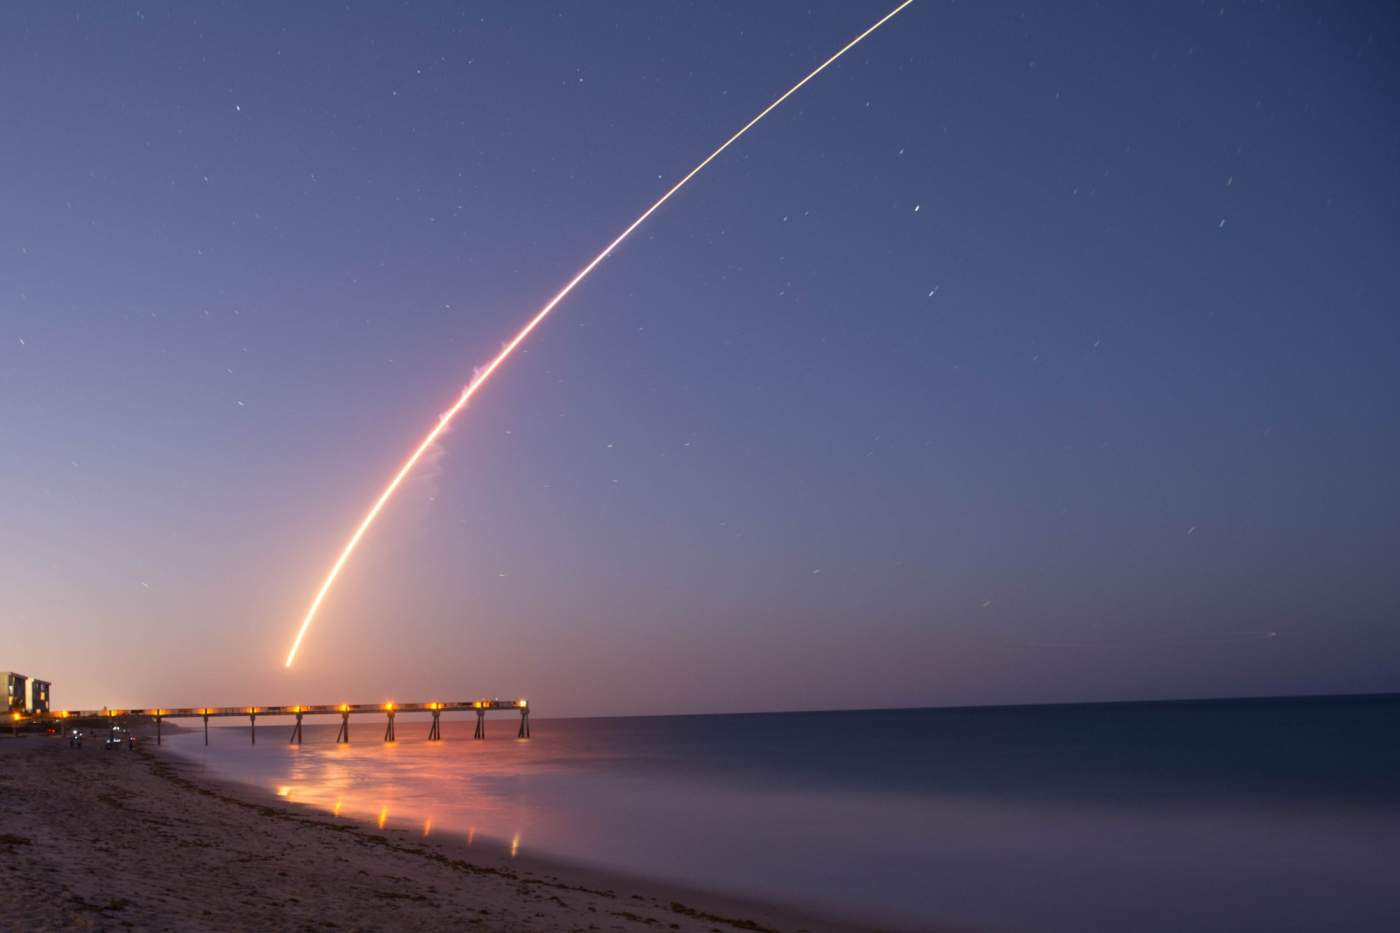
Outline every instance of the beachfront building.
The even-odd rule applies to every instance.
[[[50,711],[49,698],[51,684],[47,681],[32,677],[28,679],[25,694],[25,709],[31,714],[46,714]]]
[[[50,698],[51,682],[13,672],[0,672],[0,686],[4,687],[7,712],[48,713],[50,709]]]
[[[11,711],[23,711],[26,707],[26,691],[29,679],[24,675],[9,671],[0,673],[0,679],[5,689],[6,710]]]

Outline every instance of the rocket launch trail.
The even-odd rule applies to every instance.
[[[914,0],[905,0],[850,41],[768,105],[675,183],[584,266],[552,297],[527,322],[484,369],[480,370],[403,463],[361,521],[335,561],[312,602],[296,634],[284,665],[290,669],[317,613],[340,573],[362,539],[403,481],[473,396],[541,323],[582,281],[655,212],[712,162],[791,96],[911,4]]]

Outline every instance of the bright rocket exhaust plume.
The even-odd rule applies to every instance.
[[[913,0],[904,1],[853,39],[772,102],[686,174],[640,215],[565,284],[469,383],[452,406],[439,416],[438,421],[399,469],[355,530],[330,570],[310,606],[287,655],[285,667],[290,668],[319,609],[341,571],[365,534],[405,478],[476,392],[550,313],[578,285],[646,220],[702,170],[793,94],[908,6]]]

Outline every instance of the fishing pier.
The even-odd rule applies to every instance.
[[[256,744],[256,725],[258,717],[275,716],[295,717],[288,743],[301,745],[303,718],[307,716],[339,716],[341,720],[336,743],[349,744],[351,716],[385,716],[384,742],[396,742],[395,717],[401,713],[431,713],[431,719],[427,739],[431,741],[441,741],[441,715],[450,712],[474,712],[476,717],[475,740],[486,739],[486,713],[496,711],[512,711],[519,715],[518,739],[530,739],[529,704],[525,698],[506,700],[493,698],[452,702],[396,703],[227,707],[115,709],[76,711],[61,710],[38,718],[51,720],[61,724],[68,720],[118,719],[136,717],[154,719],[157,744],[161,744],[161,723],[167,719],[202,719],[204,728],[204,745],[208,744],[209,719],[214,718],[248,717],[250,744]]]

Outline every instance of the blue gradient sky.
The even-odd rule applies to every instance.
[[[802,74],[884,12],[887,2],[761,4],[6,5],[0,23],[0,666],[51,676],[59,705],[311,702],[530,694],[541,714],[907,705],[1397,689],[1400,434],[1397,18],[1384,6],[916,4],[722,157],[593,276],[482,393],[364,543],[289,674],[279,664],[309,599],[351,528],[420,434],[527,315],[669,184]]]

